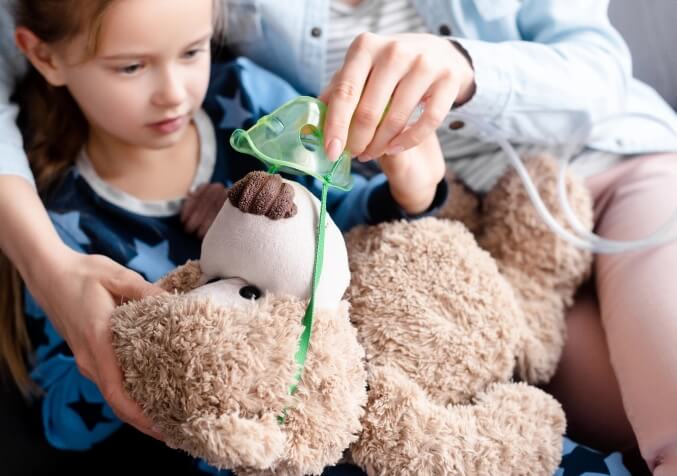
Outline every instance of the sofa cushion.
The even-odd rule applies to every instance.
[[[632,54],[634,75],[638,78],[652,86],[677,110],[677,61],[674,50],[677,45],[677,0],[610,0],[609,14],[612,22],[621,33],[629,45]]]

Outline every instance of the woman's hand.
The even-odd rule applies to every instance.
[[[181,212],[181,219],[185,229],[189,233],[196,233],[201,240],[203,238],[227,199],[227,190],[222,184],[216,183],[211,183],[202,185],[188,195],[183,205]]]
[[[379,159],[380,166],[387,178],[392,196],[395,200],[408,214],[412,215],[425,212],[430,206],[435,196],[438,184],[444,177],[446,169],[440,145],[436,134],[431,134],[419,145],[394,155],[386,155]]]
[[[385,154],[394,155],[420,144],[436,130],[453,105],[467,102],[474,92],[474,72],[469,60],[460,47],[448,39],[429,34],[403,34],[388,36],[364,33],[356,38],[347,52],[344,64],[336,73],[326,90],[320,97],[328,106],[324,130],[326,150],[330,159],[335,160],[345,148],[365,161]],[[421,116],[412,126],[407,127],[408,120],[420,102],[425,107]]]
[[[28,289],[71,349],[81,373],[93,381],[118,417],[123,421],[156,438],[162,439],[161,435],[152,429],[151,421],[143,413],[139,405],[130,398],[123,389],[122,374],[113,350],[110,317],[116,305],[123,301],[163,292],[163,290],[145,281],[141,276],[102,256],[80,254],[65,245],[56,232],[38,196],[30,183],[20,177],[0,176],[0,221],[3,225],[0,234],[0,247],[18,269]]]
[[[121,420],[158,439],[162,439],[161,435],[153,429],[150,419],[144,415],[138,404],[131,399],[123,389],[122,373],[113,349],[110,317],[116,306],[127,300],[162,293],[162,289],[147,282],[138,274],[103,256],[79,254],[62,244],[60,249],[53,250],[50,258],[41,263],[40,272],[25,281],[29,289],[58,332],[65,340],[73,354],[80,373],[94,382],[114,412]]]

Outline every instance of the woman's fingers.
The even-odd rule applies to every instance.
[[[445,79],[440,79],[433,84],[429,90],[427,99],[425,101],[422,114],[416,122],[405,130],[398,136],[391,140],[387,148],[386,153],[391,154],[395,154],[403,150],[406,150],[420,144],[428,137],[435,132],[449,112],[458,93],[459,87],[458,82]]]
[[[137,273],[107,259],[101,271],[108,272],[109,276],[102,279],[101,284],[94,287],[87,298],[97,303],[96,310],[97,315],[93,316],[85,332],[84,349],[86,362],[79,366],[85,375],[96,383],[104,398],[118,417],[139,430],[160,440],[162,435],[152,429],[152,423],[137,403],[128,396],[123,387],[123,376],[112,345],[112,333],[110,325],[110,317],[118,298],[127,299],[138,299],[148,295],[153,295],[163,292],[162,289],[147,282]]]
[[[366,161],[376,157],[363,154],[372,142],[377,129],[388,107],[389,102],[399,82],[406,73],[409,66],[410,54],[400,43],[392,42],[383,48],[369,76],[361,98],[353,115],[349,130],[347,148],[356,156],[361,156]]]
[[[411,117],[421,100],[426,97],[434,78],[429,67],[425,66],[423,60],[415,62],[420,66],[413,69],[402,78],[393,94],[390,106],[377,131],[364,154],[373,157],[380,157],[387,153],[398,154],[398,150],[389,150],[389,144],[407,127]]]
[[[110,332],[105,331],[101,334],[94,357],[97,373],[97,378],[96,382],[104,398],[118,417],[123,421],[133,426],[142,432],[157,439],[162,439],[162,435],[154,429],[151,419],[144,414],[140,406],[126,394],[123,388],[123,379],[122,372],[119,367],[112,346]]]
[[[384,154],[392,155],[416,146],[437,129],[458,96],[464,101],[471,99],[475,86],[472,64],[461,48],[449,41],[429,34],[378,35],[366,33],[359,36],[349,48],[344,65],[335,75],[330,85],[321,97],[328,105],[325,127],[325,147],[331,159],[336,158],[344,148],[364,159],[377,158]],[[424,103],[424,112],[416,123],[409,128],[409,118],[419,103]]]
[[[351,119],[359,101],[365,84],[372,68],[373,62],[371,50],[375,41],[375,35],[368,33],[360,34],[352,44],[347,53],[345,63],[333,78],[331,88],[324,97],[328,105],[324,128],[325,140],[325,149],[330,160],[336,160],[346,147],[349,128]]]
[[[110,275],[102,276],[101,283],[112,297],[116,298],[116,304],[121,304],[129,300],[133,300],[140,299],[146,296],[155,295],[165,292],[162,288],[148,282],[139,274],[110,260],[111,270]]]

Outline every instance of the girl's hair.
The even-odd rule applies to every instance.
[[[21,122],[27,154],[40,193],[44,195],[64,174],[73,163],[81,147],[85,144],[88,127],[84,116],[66,88],[51,86],[33,67],[19,86],[17,96],[21,111]],[[105,10],[116,0],[15,0],[14,5],[15,25],[27,28],[45,43],[52,44],[69,41],[81,33],[88,33],[87,54],[95,52],[98,36]],[[27,374],[26,358],[31,350],[22,307],[20,276],[7,257],[0,255],[0,358],[24,395],[28,396],[37,390]]]
[[[52,87],[32,66],[26,77],[19,86],[17,96],[21,112],[20,118],[26,151],[35,177],[39,193],[43,196],[62,178],[87,140],[88,124],[78,105],[65,87]],[[86,55],[96,54],[97,42],[105,12],[116,0],[14,0],[15,25],[27,28],[45,43],[52,44],[66,42],[83,33],[88,34]],[[9,260],[0,253],[0,367],[3,362],[24,395],[29,396],[39,391],[29,378],[26,364],[31,349],[21,298],[22,284],[18,273]],[[219,0],[214,0],[214,23],[215,37],[222,36],[224,28],[225,7]]]
[[[65,87],[55,87],[49,84],[35,68],[31,67],[26,77],[19,86],[18,93],[26,151],[35,177],[39,192],[44,193],[59,180],[72,164],[87,138],[88,125],[79,107]],[[46,44],[57,44],[71,40],[78,35],[88,33],[87,54],[95,54],[98,36],[105,11],[116,0],[17,0],[15,8],[16,27],[26,27]]]

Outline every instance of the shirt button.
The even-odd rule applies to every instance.
[[[321,28],[317,27],[313,27],[311,31],[311,35],[316,38],[320,37],[322,35],[322,31]]]
[[[451,30],[449,26],[445,24],[444,24],[439,27],[439,34],[445,36],[450,36],[451,34]]]
[[[463,121],[457,120],[452,122],[449,125],[449,129],[453,130],[457,130],[462,129],[465,125],[465,123]]]

